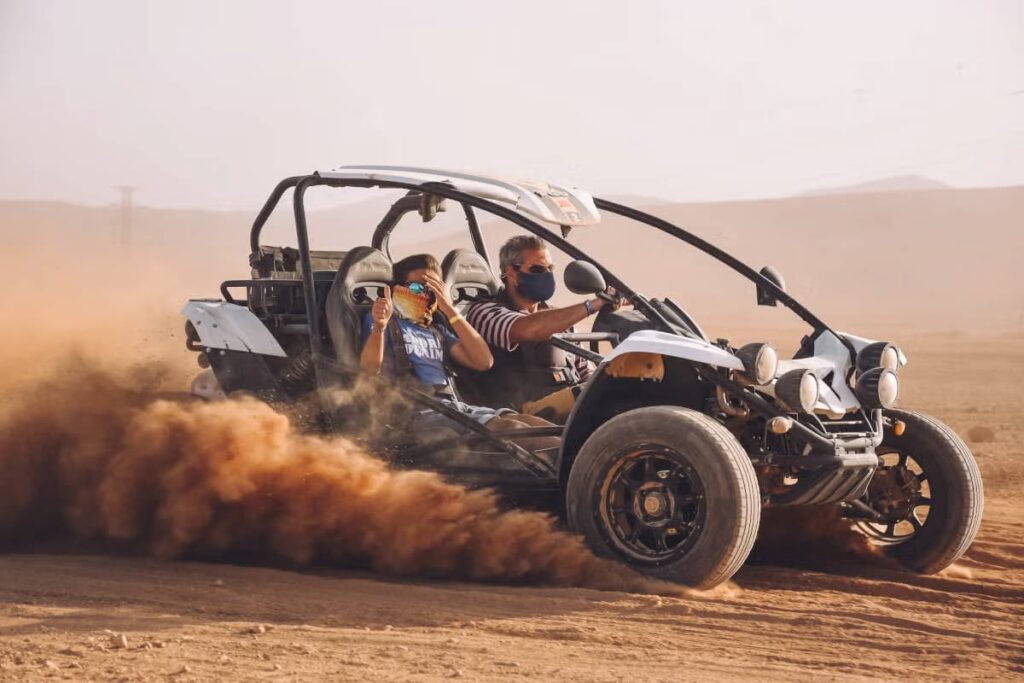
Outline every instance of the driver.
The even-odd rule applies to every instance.
[[[580,389],[579,385],[588,378],[594,368],[589,360],[561,351],[547,342],[552,334],[574,331],[572,326],[611,304],[605,299],[596,297],[570,306],[554,308],[546,304],[555,292],[554,266],[546,242],[533,235],[520,235],[510,238],[501,248],[499,254],[500,275],[504,285],[494,301],[476,302],[467,310],[467,319],[490,346],[494,359],[493,369],[476,384],[493,393],[486,402],[493,405],[511,405],[527,414],[539,416],[561,423],[568,417]]]
[[[393,266],[395,288],[384,287],[384,297],[377,299],[363,320],[361,342],[360,367],[365,373],[395,376],[408,371],[428,390],[448,405],[495,431],[544,426],[551,427],[552,423],[531,415],[521,415],[509,409],[498,409],[469,405],[457,399],[451,386],[445,365],[450,360],[469,369],[480,371],[490,368],[493,361],[491,352],[481,337],[455,309],[441,280],[441,269],[435,257],[420,253],[398,261]],[[439,427],[458,429],[457,423],[434,410],[424,410],[414,415],[412,427]],[[522,445],[543,448],[559,444],[556,436],[516,440]],[[436,310],[446,317],[455,334],[435,321]],[[393,341],[401,343],[405,353],[395,353]]]

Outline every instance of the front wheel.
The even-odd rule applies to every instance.
[[[886,428],[882,444],[878,449],[879,465],[863,501],[879,516],[875,520],[859,522],[858,528],[877,543],[886,546],[889,553],[907,567],[915,571],[928,574],[938,572],[952,564],[969,548],[979,529],[983,507],[983,486],[976,462],[967,446],[949,427],[929,416],[911,411],[886,410],[886,417],[903,422],[906,429],[898,436],[891,426]]]
[[[596,430],[584,444],[572,466],[568,480],[566,507],[569,526],[584,537],[594,553],[622,561],[645,574],[706,589],[728,579],[744,564],[758,532],[761,507],[758,485],[750,460],[732,434],[719,423],[697,411],[671,406],[639,408],[616,416]]]

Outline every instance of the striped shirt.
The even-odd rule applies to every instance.
[[[511,341],[511,330],[514,323],[529,314],[519,311],[510,309],[498,302],[478,302],[471,305],[467,311],[466,318],[469,325],[473,327],[490,346],[509,352],[513,351],[519,346]],[[586,380],[594,369],[593,363],[580,356],[573,355],[573,359],[577,370],[582,380]],[[574,332],[571,326],[566,332]]]

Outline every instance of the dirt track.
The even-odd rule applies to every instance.
[[[941,576],[920,577],[861,562],[823,568],[810,552],[791,567],[746,566],[731,583],[702,596],[682,599],[578,589],[490,586],[463,583],[402,581],[333,570],[298,572],[273,569],[70,553],[0,555],[0,680],[21,680],[52,677],[129,679],[342,679],[429,680],[456,676],[474,680],[514,677],[569,680],[839,679],[1008,679],[1024,675],[1024,533],[1019,496],[1024,492],[1024,466],[1020,463],[1024,401],[1016,390],[1024,378],[1024,348],[1018,335],[985,342],[967,337],[908,340],[904,403],[934,413],[965,435],[973,427],[990,427],[996,436],[970,442],[986,480],[986,512],[979,540],[964,559]]]

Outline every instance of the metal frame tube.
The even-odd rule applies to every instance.
[[[323,341],[320,323],[320,317],[316,299],[315,283],[313,277],[304,202],[304,194],[309,187],[321,184],[323,181],[317,176],[307,176],[298,181],[294,188],[293,203],[297,238],[302,274],[304,299],[310,332],[310,344],[314,356],[323,356]]]
[[[841,336],[835,333],[829,326],[776,284],[743,262],[721,249],[695,235],[653,215],[607,200],[595,198],[595,205],[601,210],[646,224],[681,240],[721,262],[759,286],[771,291],[776,298],[814,328],[815,333],[826,330],[830,331],[842,340]],[[855,359],[856,351],[849,342],[843,340]]]

